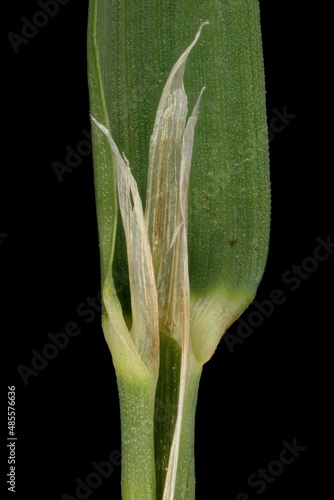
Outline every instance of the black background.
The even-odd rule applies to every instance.
[[[65,492],[75,497],[75,478],[85,479],[93,471],[92,462],[107,460],[110,453],[120,448],[118,395],[111,358],[101,330],[99,311],[82,317],[76,309],[89,298],[96,300],[99,292],[99,262],[91,154],[86,155],[75,169],[59,182],[51,165],[55,161],[65,164],[66,146],[76,147],[84,139],[83,130],[90,130],[85,48],[88,1],[71,0],[26,44],[21,44],[17,55],[6,37],[9,32],[20,34],[23,15],[30,19],[38,9],[37,1],[13,2],[8,6],[3,37],[6,67],[2,78],[5,84],[2,94],[2,122],[5,138],[2,146],[0,239],[3,338],[2,364],[6,369],[1,397],[6,407],[7,386],[16,385],[17,434],[16,451],[16,494],[10,497],[58,500]],[[331,233],[331,159],[328,155],[332,117],[326,92],[327,73],[325,13],[307,7],[303,2],[273,1],[261,1],[262,22],[267,93],[268,122],[285,108],[292,117],[283,129],[273,134],[270,144],[272,195],[272,229],[268,264],[256,298],[260,302],[268,300],[274,288],[280,290],[286,299],[255,327],[249,337],[230,348],[223,339],[212,360],[205,366],[200,387],[196,424],[196,459],[197,499],[220,498],[235,500],[241,492],[248,493],[250,500],[297,499],[307,496],[322,498],[324,492],[331,493],[326,466],[331,448],[326,422],[330,395],[327,390],[329,352],[332,344],[332,288],[329,276],[333,255],[297,282],[284,283],[281,277],[295,265],[309,265],[320,236],[325,241]],[[80,332],[54,359],[25,385],[17,370],[19,364],[30,366],[33,348],[40,352],[49,341],[47,334],[61,332],[69,321],[77,322]],[[279,457],[284,440],[307,448],[260,494],[246,483],[249,476]],[[116,466],[112,475],[90,494],[92,499],[120,498],[120,467]],[[4,410],[1,430],[2,448],[6,448],[6,414]],[[256,308],[253,304],[242,316],[246,323]],[[237,337],[237,323],[229,331]],[[3,474],[2,489],[7,490]]]

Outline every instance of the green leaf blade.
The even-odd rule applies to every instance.
[[[111,273],[114,252],[115,238],[117,223],[117,199],[114,160],[107,138],[96,127],[92,125],[92,136],[95,191],[99,237],[101,276],[101,283],[112,284]],[[88,78],[90,101],[90,109],[93,116],[100,122],[109,127],[109,115],[108,110],[111,105],[108,101],[109,89],[108,65],[104,62],[104,56],[110,49],[107,34],[102,45],[100,41],[105,26],[101,26],[101,7],[106,7],[107,3],[103,3],[93,0],[89,6],[88,45],[87,49],[88,67]]]
[[[255,293],[263,272],[268,249],[269,221],[269,170],[264,81],[258,8],[257,1],[234,2],[236,9],[229,8],[230,2],[220,2],[220,16],[215,19],[216,38],[212,41],[214,53],[213,61],[206,65],[206,91],[197,131],[191,180],[189,207],[189,246],[190,276],[192,292],[201,294],[221,283],[232,291],[240,289]]]

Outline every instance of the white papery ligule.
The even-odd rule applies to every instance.
[[[114,155],[116,170],[117,185],[119,204],[125,235],[126,241],[131,298],[132,320],[131,337],[141,359],[147,367],[157,373],[159,364],[159,341],[157,296],[150,248],[146,224],[141,201],[136,182],[133,177],[126,158],[121,156],[117,146],[108,129],[98,122],[92,117],[94,122],[108,139]],[[115,315],[113,311],[108,311],[111,323]]]
[[[187,58],[199,38],[203,25],[209,23],[202,23],[194,40],[178,60],[172,69],[165,86],[160,100],[150,144],[146,210],[146,216],[151,247],[158,296],[159,326],[161,332],[171,336],[181,346],[181,360],[179,394],[177,415],[164,491],[163,500],[174,498],[185,393],[187,386],[187,376],[190,351],[190,297],[188,267],[187,228],[188,189],[195,128],[202,91],[187,124],[186,119],[188,110],[187,99],[183,84],[184,71]]]
[[[166,334],[170,334],[175,340],[180,341],[180,336],[176,331],[175,327],[179,320],[183,291],[187,286],[184,281],[186,277],[182,270],[187,259],[186,230],[188,195],[188,183],[195,126],[199,105],[198,101],[186,127],[186,119],[188,110],[187,99],[183,84],[183,76],[187,57],[198,40],[203,25],[209,23],[203,23],[200,27],[193,42],[181,56],[172,69],[162,93],[157,112],[150,143],[150,147],[146,207],[145,213],[147,222],[158,294],[159,318],[160,331]]]

